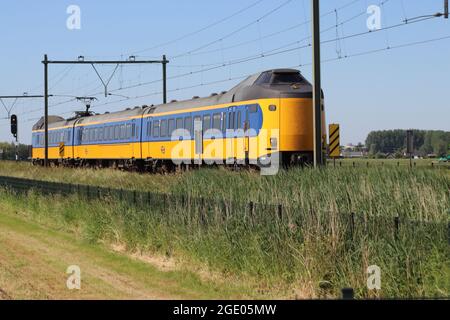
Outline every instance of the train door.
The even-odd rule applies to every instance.
[[[201,157],[203,153],[203,128],[202,118],[199,116],[195,116],[193,121],[194,127],[194,140],[195,148],[194,146],[195,152],[195,159],[201,161]]]
[[[142,139],[143,143],[143,153],[145,150],[145,158],[152,158],[151,144],[152,130],[154,130],[154,127],[155,123],[151,120],[154,118],[150,117],[146,117],[148,118],[145,118],[145,134],[143,129]]]
[[[228,128],[227,134],[226,145],[226,159],[229,161],[235,161],[237,155],[236,150],[236,132],[235,128],[236,124],[236,108],[234,107],[229,107],[228,110],[228,124],[227,128]]]
[[[140,151],[140,144],[138,143],[139,131],[139,122],[135,120],[137,119],[132,119],[131,126],[131,134],[128,135],[130,135],[132,156],[135,160],[141,158]]]
[[[244,133],[244,145],[245,159],[247,164],[248,164],[250,149],[250,123],[249,110],[249,106],[246,106],[245,109],[244,123],[243,127]]]

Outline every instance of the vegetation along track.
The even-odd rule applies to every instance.
[[[344,286],[354,287],[358,297],[441,297],[448,296],[450,291],[450,262],[447,232],[450,184],[448,170],[443,170],[401,167],[351,168],[282,171],[278,176],[262,177],[251,171],[232,172],[225,170],[199,170],[177,175],[145,175],[109,170],[51,169],[28,167],[23,164],[1,163],[0,173],[51,181],[60,181],[149,191],[184,196],[183,200],[199,198],[221,200],[202,202],[191,201],[188,206],[154,201],[152,206],[134,206],[110,197],[88,200],[74,196],[43,196],[33,192],[23,195],[2,191],[1,201],[16,209],[21,217],[71,234],[82,241],[121,245],[127,253],[138,252],[175,258],[183,268],[201,270],[227,280],[222,283],[242,283],[249,291],[263,297],[336,297]],[[366,290],[366,267],[373,264],[380,266],[382,273],[382,290],[378,292]],[[255,203],[252,209],[249,205],[250,201]],[[279,204],[283,210],[279,216]]]

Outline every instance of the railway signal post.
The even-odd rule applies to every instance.
[[[97,60],[89,61],[84,59],[84,56],[79,56],[77,60],[49,60],[46,53],[42,62],[44,65],[44,133],[44,166],[48,166],[48,99],[51,95],[48,94],[48,64],[90,64],[100,79],[105,89],[105,97],[109,96],[108,95],[107,87],[119,65],[124,64],[162,64],[163,68],[162,72],[163,76],[162,80],[163,84],[163,99],[164,105],[167,101],[166,66],[169,62],[164,55],[162,60],[136,60],[136,56],[130,56],[128,60]],[[116,65],[116,68],[112,74],[106,82],[102,78],[95,67],[96,63],[101,65],[110,64]]]
[[[19,160],[18,151],[18,130],[17,115],[13,114],[10,119],[11,123],[11,132],[13,136],[15,139],[15,160],[17,161]]]
[[[24,95],[16,95],[0,96],[0,102],[3,106],[7,113],[7,118],[9,118],[11,122],[11,132],[13,136],[15,139],[15,156],[17,162],[19,160],[18,149],[18,120],[16,115],[14,114],[11,115],[11,112],[16,103],[19,99],[34,98],[42,98],[45,96],[39,95],[29,95],[26,93],[22,94]],[[8,108],[4,102],[3,99],[14,99],[14,101],[10,107]]]

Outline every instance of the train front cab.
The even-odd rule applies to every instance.
[[[285,165],[294,164],[309,164],[313,162],[314,138],[314,133],[313,100],[310,98],[280,98],[279,110],[280,132],[280,140],[279,144],[280,158]],[[322,141],[325,143],[326,131],[324,105],[322,101]]]

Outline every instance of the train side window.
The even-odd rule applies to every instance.
[[[159,137],[160,125],[160,121],[158,120],[156,121],[154,121],[153,126],[153,137]]]
[[[134,138],[136,135],[137,137],[136,132],[136,126],[133,122],[132,127],[132,131],[131,136]]]
[[[163,120],[161,120],[160,129],[160,137],[166,137],[167,135],[167,120],[165,119]]]
[[[209,115],[204,115],[203,118],[203,131],[205,131],[211,128],[211,116]]]
[[[228,125],[228,129],[234,129],[234,124],[235,112],[230,112],[229,114]]]
[[[225,112],[223,112],[222,115],[222,130],[225,134],[227,127],[227,115],[226,117],[227,113]]]
[[[120,134],[120,127],[119,125],[115,125],[114,128],[114,140],[119,140]]]
[[[120,125],[120,138],[118,139],[123,140],[126,136],[126,126],[124,125]]]
[[[186,117],[184,120],[184,129],[188,131],[191,136],[192,136],[192,117]]]
[[[237,120],[235,124],[235,129],[238,129],[242,127],[241,118],[241,111],[238,111],[237,114]]]
[[[152,122],[150,121],[148,121],[147,126],[147,136],[150,137],[152,132],[151,130],[152,128]]]
[[[176,129],[175,124],[175,119],[169,119],[168,122],[168,134],[170,137],[175,130]]]
[[[176,129],[182,129],[183,127],[183,118],[177,118],[176,121]]]
[[[221,115],[220,113],[217,113],[213,114],[213,128],[216,129],[220,130],[221,128]]]
[[[256,113],[257,111],[257,105],[251,105],[250,107],[249,105],[249,109],[248,107],[250,113]]]
[[[126,137],[124,138],[128,139],[131,139],[132,133],[132,126],[131,124],[127,124],[126,127]]]

